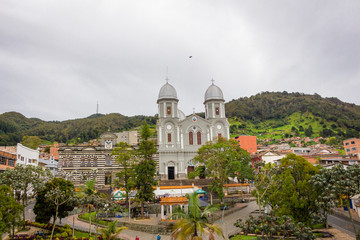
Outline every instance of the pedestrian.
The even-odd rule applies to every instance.
[[[209,230],[209,240],[215,240],[214,231],[211,227]]]
[[[161,240],[161,237],[159,233],[157,236],[157,240]]]

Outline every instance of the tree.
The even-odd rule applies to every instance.
[[[236,177],[241,180],[253,178],[253,170],[250,166],[250,156],[247,151],[240,148],[236,140],[226,140],[220,137],[217,142],[208,142],[200,148],[198,150],[197,156],[194,157],[194,163],[205,166],[205,172],[207,176],[213,178],[212,185],[212,189],[216,191],[222,202],[223,200],[223,191],[224,185],[228,183],[228,177]]]
[[[145,122],[141,129],[141,141],[138,150],[136,151],[136,155],[139,161],[139,163],[135,165],[135,173],[136,171],[135,180],[135,186],[137,190],[136,199],[140,202],[141,206],[141,216],[144,217],[144,203],[153,199],[153,193],[154,189],[153,188],[158,182],[154,179],[156,174],[156,164],[153,159],[153,155],[158,151],[155,147],[154,142],[149,140],[150,134],[150,130],[148,124]]]
[[[35,150],[40,146],[42,139],[41,141],[40,137],[36,136],[24,136],[22,140],[24,140],[20,143],[23,144],[25,146]]]
[[[23,206],[16,201],[13,196],[13,194],[11,190],[8,186],[2,185],[0,185],[0,240],[2,239],[2,237],[3,233],[8,232],[14,237],[15,231],[15,227],[20,226],[21,222],[21,214],[23,210]]]
[[[305,130],[305,134],[308,138],[309,137],[313,134],[313,130],[311,125]]]
[[[265,203],[270,205],[276,216],[282,216],[284,215],[291,216],[295,222],[302,222],[308,226],[310,225],[313,214],[318,214],[319,208],[316,202],[319,194],[318,190],[310,181],[312,176],[318,173],[319,169],[308,162],[303,157],[293,154],[288,154],[287,157],[283,158],[274,177],[275,184],[267,191],[265,198],[266,199]]]
[[[47,197],[48,193],[53,192],[55,189],[60,188],[65,192],[73,192],[75,189],[73,184],[71,181],[60,178],[55,178],[51,181],[45,183],[45,187],[42,191],[38,192],[36,198],[36,202],[33,210],[36,216],[35,218],[36,222],[45,223],[49,223],[52,216],[54,220],[55,217],[63,218],[67,217],[69,212],[73,210],[76,204],[75,198],[73,198],[63,204],[59,205],[58,209],[58,213],[56,217],[56,207],[54,202]]]
[[[128,205],[129,195],[130,191],[135,187],[134,177],[135,177],[134,167],[135,159],[135,153],[132,148],[128,144],[124,142],[119,142],[121,143],[118,143],[116,148],[113,149],[111,155],[115,156],[115,159],[116,163],[123,169],[115,175],[118,177],[118,181],[116,181],[114,185],[118,188],[122,188],[125,190],[126,194],[126,205]],[[130,213],[130,208],[129,211]]]
[[[115,222],[110,222],[108,223],[108,227],[106,229],[102,229],[100,230],[102,234],[103,239],[108,240],[115,240],[117,235],[122,231],[128,229],[127,227],[123,227],[117,228],[117,221],[113,221]]]
[[[43,189],[45,185],[45,180],[52,178],[52,173],[48,170],[44,171],[41,167],[37,167],[30,165],[16,165],[14,169],[4,171],[0,176],[0,184],[4,184],[9,186],[15,193],[17,200],[21,200],[24,207],[27,204],[27,199]],[[23,212],[24,228],[25,226],[25,207]]]
[[[312,180],[316,187],[317,187],[321,190],[319,194],[320,196],[318,202],[323,211],[325,216],[330,212],[332,207],[339,206],[346,206],[350,210],[350,198],[355,195],[360,193],[360,168],[358,164],[347,167],[346,169],[341,165],[337,165],[330,169],[321,169],[319,174],[315,175]],[[357,240],[360,240],[360,229],[357,229],[351,214],[348,210],[349,217],[353,226],[355,235]]]
[[[218,235],[224,238],[221,228],[216,225],[210,224],[208,219],[209,215],[219,209],[216,205],[209,205],[205,207],[204,211],[201,211],[200,206],[200,202],[197,193],[194,193],[190,195],[188,194],[186,195],[189,200],[189,207],[187,212],[180,208],[175,209],[171,217],[174,218],[181,218],[175,224],[173,229],[172,236],[173,238],[178,240],[193,239],[203,239],[201,238],[206,228],[214,232]]]
[[[252,193],[256,198],[257,204],[259,208],[259,214],[262,214],[262,207],[266,207],[266,198],[268,191],[272,187],[276,184],[275,177],[276,172],[277,173],[278,169],[276,166],[272,166],[269,162],[269,164],[264,165],[262,169],[260,171],[255,177],[254,185],[254,189]]]
[[[55,208],[55,216],[53,219],[53,226],[50,239],[52,239],[54,231],[56,225],[56,221],[59,215],[59,211],[60,207],[61,206],[69,202],[74,202],[75,200],[75,195],[74,197],[75,190],[74,186],[71,182],[64,180],[56,178],[51,182],[47,183],[51,190],[49,191],[45,194],[45,198],[52,204],[54,204]]]
[[[336,137],[331,137],[327,140],[326,144],[333,146],[337,146],[338,144],[338,139],[337,141]]]
[[[100,193],[95,190],[95,181],[93,180],[88,180],[85,184],[82,189],[82,191],[79,197],[81,203],[83,203],[87,210],[89,215],[89,234],[91,237],[91,226],[92,216],[91,214],[94,209],[95,211],[95,219],[97,214],[96,214],[99,209],[103,208],[106,204],[107,203],[106,196]],[[97,224],[95,220],[96,227],[97,229]]]

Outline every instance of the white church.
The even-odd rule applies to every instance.
[[[205,111],[205,119],[199,116],[194,113],[187,117],[182,111],[178,109],[178,101],[176,89],[167,82],[161,88],[159,93],[157,102],[158,106],[158,113],[159,119],[157,124],[158,142],[159,146],[158,150],[159,156],[159,172],[161,179],[183,179],[187,178],[187,173],[194,170],[193,159],[196,155],[198,149],[207,142],[218,139],[220,137],[230,139],[229,130],[229,123],[225,115],[225,107],[223,94],[221,89],[213,83],[209,86],[205,93],[204,103]]]

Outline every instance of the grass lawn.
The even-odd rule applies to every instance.
[[[75,231],[75,236],[77,239],[80,238],[85,237],[83,238],[88,238],[89,237],[89,233],[88,232],[84,232],[76,230]]]
[[[89,213],[85,213],[80,215],[79,214],[79,218],[85,220],[85,221],[89,221]],[[102,225],[107,226],[108,224],[108,222],[103,220],[97,220],[97,223]],[[92,212],[91,215],[91,219],[92,223],[95,223],[95,212]]]

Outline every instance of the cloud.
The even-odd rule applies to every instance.
[[[170,82],[178,91],[179,107],[188,115],[194,110],[203,111],[204,94],[213,77],[223,90],[226,100],[252,95],[262,91],[294,91],[319,94],[327,97],[334,96],[344,101],[360,104],[357,91],[360,86],[360,53],[359,49],[360,35],[358,24],[360,20],[360,4],[357,0],[343,2],[335,1],[217,1],[61,1],[33,1],[29,2],[4,0],[0,2],[0,79],[3,92],[0,96],[0,112],[17,111],[29,117],[37,117],[47,120],[61,120],[84,117],[95,113],[97,100],[102,113],[118,112],[125,115],[154,115],[157,111],[156,101],[159,89],[165,82],[167,68]]]

